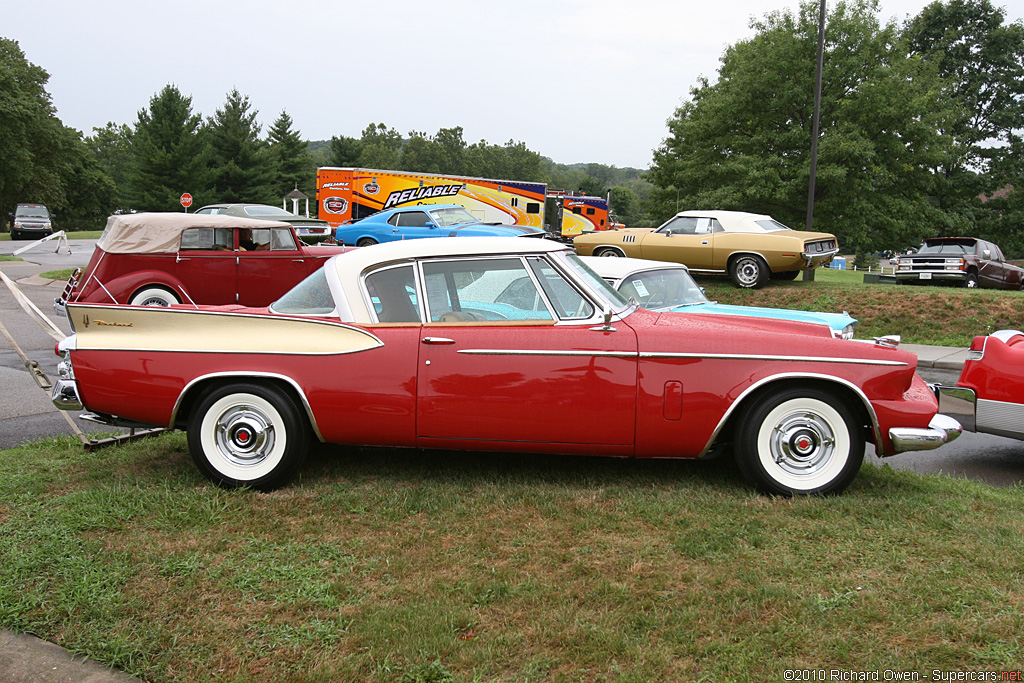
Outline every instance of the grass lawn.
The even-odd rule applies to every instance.
[[[97,239],[102,235],[102,230],[93,230],[89,231],[84,231],[66,232],[66,237],[69,239]],[[0,241],[11,241],[11,236],[9,232],[2,232],[0,235]]]
[[[270,494],[221,491],[201,478],[188,457],[181,433],[87,454],[70,438],[0,451],[6,469],[0,484],[0,626],[30,632],[154,682],[517,681],[782,681],[789,669],[922,672],[1016,670],[1024,659],[1024,576],[1018,559],[1024,552],[1024,501],[1019,490],[867,466],[845,495],[833,498],[789,500],[758,496],[741,484],[728,460],[705,463],[419,452],[373,449],[323,449],[290,488]]]
[[[917,286],[863,283],[863,272],[821,269],[815,272],[815,281],[805,282],[799,279],[789,282],[773,281],[758,291],[735,288],[725,277],[697,277],[708,297],[721,303],[831,312],[848,311],[858,322],[855,338],[867,339],[888,334],[900,334],[904,342],[960,347],[967,347],[975,336],[1001,329],[1024,329],[1024,291],[973,290],[944,286]]]

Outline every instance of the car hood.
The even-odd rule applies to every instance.
[[[51,218],[43,218],[31,216],[20,216],[15,218],[19,223],[23,224],[47,224],[51,222]]]
[[[767,318],[805,322],[826,325],[832,330],[841,332],[846,326],[857,321],[848,315],[841,314],[746,306],[720,304],[715,302],[708,302],[675,307],[666,310],[683,313],[729,315]]]

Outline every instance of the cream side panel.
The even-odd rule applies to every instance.
[[[377,337],[361,329],[345,325],[305,319],[246,315],[161,308],[131,307],[106,307],[69,305],[68,309],[76,332],[78,349],[106,350],[167,350],[192,352],[263,353],[275,354],[328,355],[351,353],[372,349],[384,345]]]

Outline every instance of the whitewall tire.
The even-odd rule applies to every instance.
[[[839,493],[851,483],[862,465],[865,443],[863,432],[853,411],[834,396],[817,389],[790,388],[764,396],[742,416],[736,436],[735,451],[738,466],[745,478],[763,492],[783,496]]]
[[[289,395],[274,386],[244,383],[219,388],[204,396],[192,411],[188,426],[188,444],[193,461],[206,477],[226,488],[247,487],[266,491],[285,485],[292,479],[304,461],[309,445],[309,430],[308,423],[299,408]]]

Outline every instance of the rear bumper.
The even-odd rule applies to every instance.
[[[51,400],[56,408],[62,410],[81,410],[83,405],[78,393],[76,381],[72,379],[59,379],[53,386],[51,393]]]
[[[974,432],[991,434],[1004,437],[1024,440],[1024,404],[1020,403],[992,400],[979,398],[973,389],[957,386],[931,385],[939,400],[940,410],[949,414],[961,422],[966,430]]]
[[[838,247],[836,249],[824,252],[803,252],[799,255],[803,261],[803,268],[814,268],[821,267],[830,263],[838,252]]]
[[[939,408],[942,413],[947,414],[960,422],[967,431],[976,431],[976,411],[977,399],[976,392],[972,389],[956,386],[931,385],[939,401]]]
[[[936,414],[932,419],[927,428],[891,428],[888,433],[896,452],[931,450],[954,440],[961,434],[963,428],[957,420],[943,414]]]

